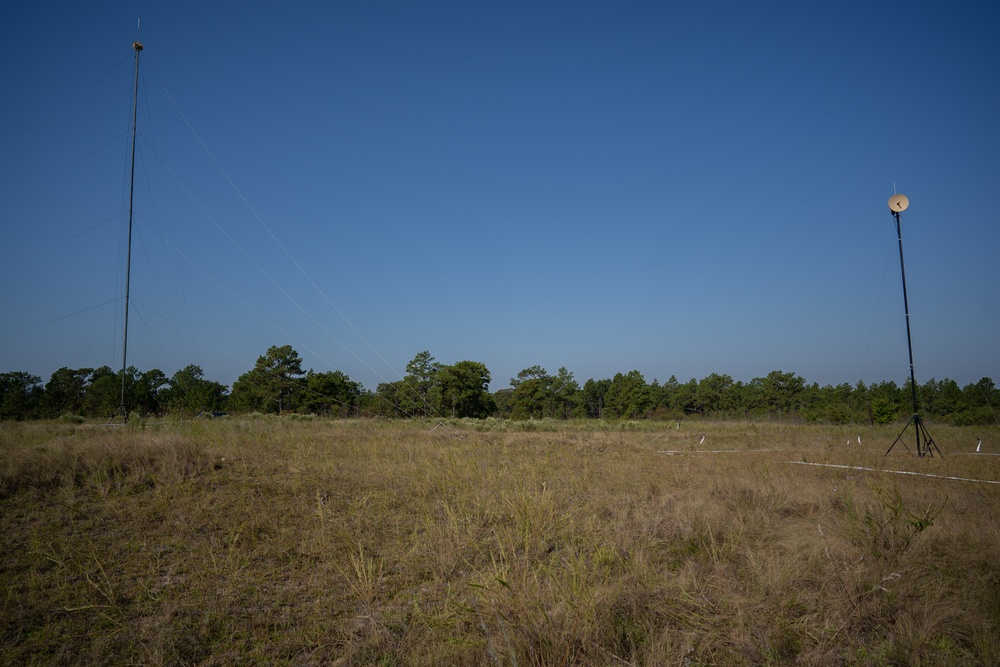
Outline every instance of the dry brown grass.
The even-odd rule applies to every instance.
[[[1000,485],[884,473],[881,468],[1000,481],[1000,457],[970,455],[976,439],[964,429],[931,427],[946,458],[915,459],[900,446],[883,456],[899,429],[864,430],[859,448],[857,428],[738,424],[622,424],[466,422],[297,421],[273,418],[179,423],[139,422],[122,429],[68,424],[21,424],[0,426],[0,582],[0,664],[410,664],[415,665],[996,664],[1000,659]],[[876,471],[808,466],[801,462],[858,466]],[[1000,442],[1000,429],[982,432],[985,442]]]

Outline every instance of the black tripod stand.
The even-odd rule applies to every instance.
[[[885,455],[889,454],[897,442],[903,442],[905,448],[910,449],[902,439],[906,431],[912,423],[916,436],[916,455],[921,458],[926,455],[933,456],[934,450],[943,457],[940,450],[928,432],[918,412],[917,393],[915,379],[910,326],[901,234],[900,213],[908,207],[908,199],[905,195],[897,194],[890,198],[889,206],[896,223],[902,280],[909,360],[913,414],[907,424],[887,451]]]
[[[902,438],[908,428],[913,424],[916,435],[916,452],[918,457],[922,457],[926,455],[933,456],[933,451],[936,451],[943,459],[943,455],[931,436],[927,431],[922,419],[915,411],[907,424],[887,451],[885,455],[889,454],[896,443],[902,443],[907,450],[911,451]],[[921,443],[921,435],[923,438],[923,446]]]

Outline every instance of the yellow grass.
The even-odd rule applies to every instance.
[[[93,424],[5,424],[0,427],[0,632],[0,664],[673,665],[724,664],[998,664],[1000,653],[1000,485],[942,477],[1000,480],[1000,457],[973,453],[977,434],[987,443],[1000,443],[1000,430],[929,426],[945,457],[915,459],[902,444],[883,456],[902,426],[876,430],[850,427],[737,424],[570,423],[326,421],[261,418],[186,422],[138,422],[117,430]],[[901,476],[882,469],[941,476]]]

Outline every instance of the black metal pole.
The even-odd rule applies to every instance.
[[[914,423],[916,435],[916,450],[919,457],[924,455],[920,438],[920,417],[919,419],[912,346],[910,320],[909,315],[902,242],[901,233],[900,215],[899,211],[892,211],[896,223],[898,240],[905,313],[911,387],[912,405],[912,419]]]
[[[924,426],[918,410],[917,391],[914,368],[911,331],[905,275],[905,269],[901,231],[900,212],[908,207],[908,200],[904,195],[896,194],[889,201],[889,206],[896,223],[898,241],[906,323],[907,341],[909,359],[912,405],[913,410],[911,418],[886,452],[887,456],[896,444],[901,441],[904,434],[912,422],[916,435],[916,453],[919,458],[928,455],[933,456],[933,451],[937,450],[940,455],[940,450]],[[920,443],[922,434],[924,443]]]
[[[136,123],[137,115],[137,95],[139,79],[139,54],[143,49],[143,45],[137,41],[132,44],[135,51],[135,67],[133,105],[130,186],[126,278],[124,321],[123,348],[121,397],[118,411],[122,414],[124,422],[128,422],[128,414],[125,401],[126,391],[127,347],[130,289],[131,242],[133,225],[134,172],[135,164]]]

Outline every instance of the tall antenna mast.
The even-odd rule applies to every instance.
[[[135,67],[133,101],[131,153],[129,208],[125,299],[122,366],[121,375],[122,379],[121,386],[120,404],[111,420],[120,415],[124,424],[128,422],[128,411],[126,405],[126,380],[130,284],[131,243],[133,224],[134,181],[137,108],[137,98],[139,78],[139,54],[143,50],[143,46],[139,41],[135,41],[132,46],[135,51]]]
[[[909,425],[913,424],[916,437],[916,453],[918,457],[933,456],[933,451],[937,450],[938,454],[943,456],[933,439],[927,431],[918,410],[917,391],[915,379],[910,322],[903,256],[903,248],[901,234],[900,213],[908,208],[909,200],[904,194],[894,194],[888,201],[890,210],[895,220],[898,240],[906,327],[913,413],[910,420],[887,451],[886,456],[891,451],[897,442],[903,442],[902,437]],[[923,435],[924,443],[920,442]]]

